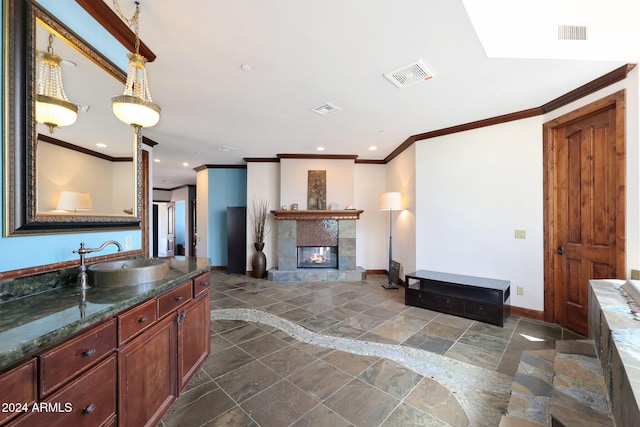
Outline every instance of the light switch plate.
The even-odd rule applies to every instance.
[[[515,239],[526,239],[526,230],[515,230]]]

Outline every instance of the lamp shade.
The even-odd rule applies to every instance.
[[[91,210],[92,206],[90,193],[86,193],[71,191],[62,191],[57,205],[57,209],[60,210],[74,211],[81,210]]]
[[[72,124],[76,121],[78,114],[78,110],[77,105],[69,101],[65,93],[62,82],[62,75],[60,65],[62,58],[54,53],[52,48],[53,36],[50,34],[48,51],[38,51],[37,60],[36,93],[36,121],[48,126],[51,133],[56,126],[68,126]]]
[[[145,67],[146,59],[141,55],[132,53],[128,55],[129,59],[129,65],[124,94],[112,97],[112,108],[115,115],[118,119],[130,125],[144,127],[150,127],[155,125],[159,122],[160,116],[160,107],[153,102],[150,94],[147,76]]]
[[[379,209],[384,210],[403,210],[402,203],[401,192],[387,192],[380,194]]]

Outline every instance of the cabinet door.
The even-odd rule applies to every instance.
[[[176,373],[177,359],[177,334],[175,316],[168,316],[141,335],[119,350],[118,364],[119,370],[119,404],[118,408],[119,425],[132,427],[155,426],[175,399],[177,395],[177,377]]]
[[[0,425],[25,411],[25,404],[29,407],[36,401],[36,385],[37,381],[36,372],[36,358],[29,361],[5,373],[0,376],[0,404],[5,405],[0,412]]]
[[[208,290],[200,294],[182,310],[178,312],[179,323],[178,328],[178,367],[180,383],[179,387],[181,392],[204,362],[208,356],[210,351],[210,295]]]

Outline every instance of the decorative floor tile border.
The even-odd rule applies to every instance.
[[[426,351],[406,346],[385,344],[320,334],[304,328],[288,320],[264,311],[253,309],[211,309],[211,320],[236,320],[261,323],[281,330],[297,340],[307,343],[366,356],[373,356],[389,359],[413,371],[436,381],[449,390],[457,399],[474,425],[482,425],[482,421],[491,418],[499,421],[502,413],[506,410],[511,390],[512,377]]]

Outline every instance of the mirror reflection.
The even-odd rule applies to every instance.
[[[72,106],[77,106],[77,120],[66,126],[53,126],[42,123],[36,123],[35,165],[36,216],[136,216],[136,181],[134,137],[132,128],[122,124],[113,114],[110,101],[112,96],[122,91],[123,83],[109,74],[73,46],[53,29],[41,20],[36,19],[35,56],[36,69],[41,65],[43,52],[51,52],[61,58],[59,69],[65,94]],[[38,93],[48,84],[37,81]],[[45,73],[33,73],[40,78]],[[56,76],[50,79],[56,81]]]

